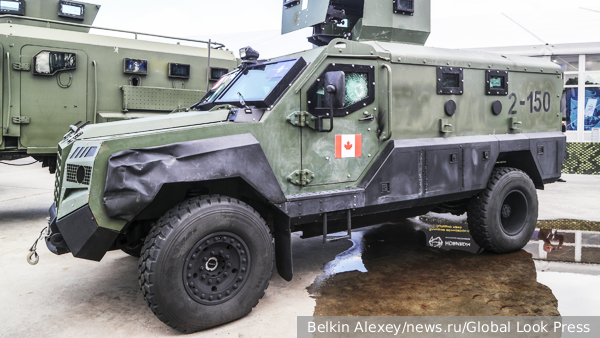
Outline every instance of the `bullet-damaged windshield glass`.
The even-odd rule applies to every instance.
[[[268,96],[295,64],[296,60],[285,61],[248,67],[232,86],[220,97],[219,102],[238,102],[238,93],[241,93],[246,101],[262,101]]]

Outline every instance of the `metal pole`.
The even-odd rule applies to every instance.
[[[323,244],[326,244],[327,242],[327,213],[324,213],[323,216]]]
[[[209,39],[208,44],[208,61],[207,70],[206,89],[206,93],[208,93],[209,89],[210,70],[210,66],[211,50],[211,39]]]

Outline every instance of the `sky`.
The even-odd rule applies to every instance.
[[[280,37],[282,0],[221,0],[217,1],[197,0],[88,0],[103,6],[95,22],[97,26],[137,31],[170,36],[208,38],[224,43],[233,51],[247,45],[256,46],[263,56],[271,57],[311,48],[306,39],[312,30],[305,30]],[[504,0],[500,1],[482,0],[432,0],[432,32],[426,45],[447,48],[474,48],[600,41],[600,0]]]

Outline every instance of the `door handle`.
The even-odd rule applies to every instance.
[[[11,99],[12,99],[11,86],[11,78],[10,57],[10,53],[8,52],[6,53],[7,63],[7,73],[8,95],[8,102],[6,124],[6,130],[5,135],[8,135],[10,130],[10,126],[11,114],[11,108],[12,104]]]
[[[392,70],[389,64],[382,64],[381,67],[386,68],[388,75],[388,107],[387,130],[381,139],[383,141],[390,139],[392,135],[392,109],[393,105],[392,102],[393,98],[392,85]]]
[[[374,115],[370,114],[369,116],[359,119],[358,121],[370,121],[374,120]]]
[[[331,112],[330,116],[317,116],[317,118],[315,121],[315,130],[318,132],[331,132],[333,129],[333,115]],[[327,129],[323,129],[323,119],[329,119],[330,121],[330,128],[326,130]]]

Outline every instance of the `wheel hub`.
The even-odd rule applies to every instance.
[[[206,270],[211,272],[215,270],[216,270],[219,265],[218,263],[218,259],[216,257],[212,257],[210,258],[209,258],[205,265]]]
[[[521,191],[517,190],[513,190],[507,194],[502,204],[500,212],[500,223],[504,232],[510,236],[514,236],[520,233],[525,226],[529,209],[527,199]]]
[[[510,217],[511,213],[511,208],[508,204],[504,204],[502,207],[502,211],[501,212],[502,218],[506,219]]]
[[[246,243],[239,237],[232,233],[226,232],[221,232],[206,236],[197,243],[188,254],[183,270],[183,282],[190,297],[199,303],[207,305],[217,305],[230,299],[239,292],[246,281],[249,274],[250,264],[250,255]]]

